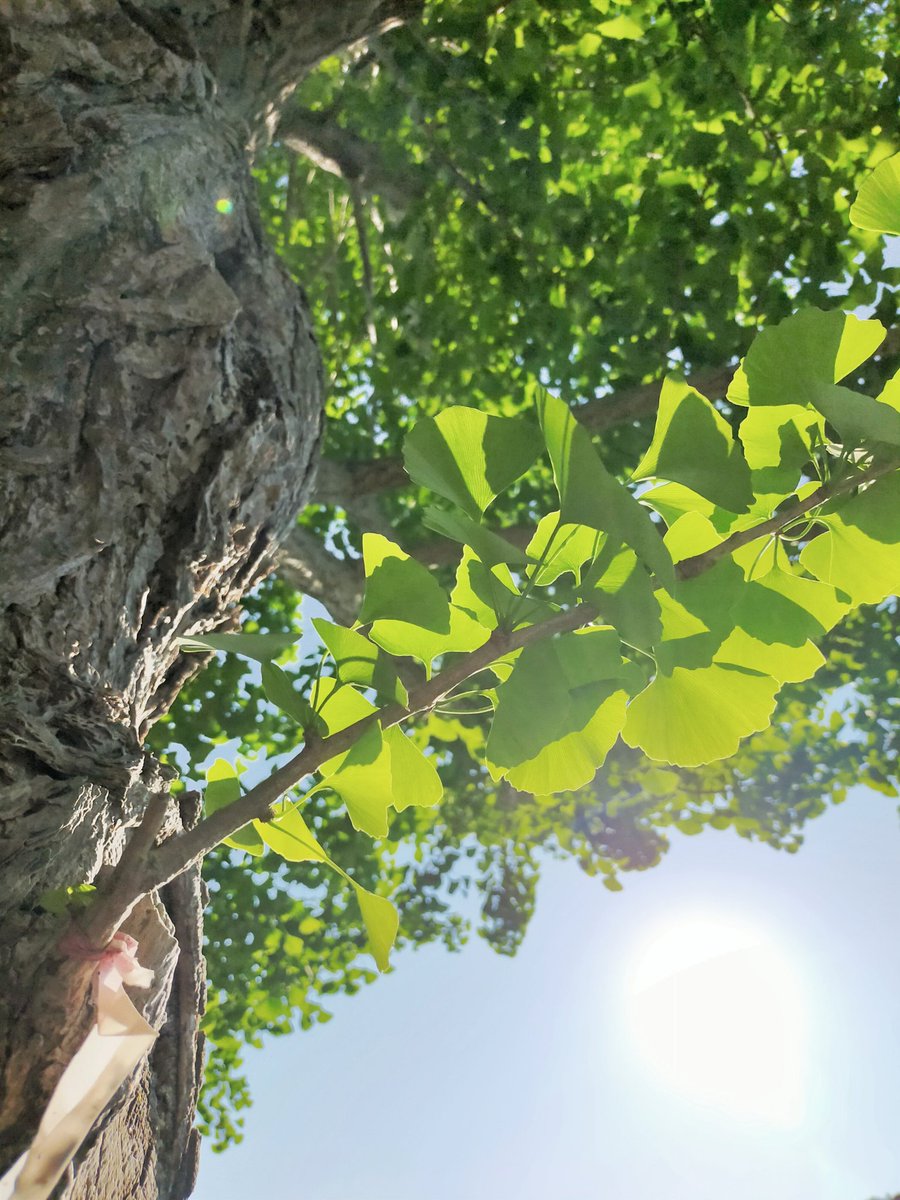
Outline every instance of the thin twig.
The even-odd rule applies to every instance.
[[[735,532],[718,545],[705,552],[681,561],[675,569],[679,579],[688,579],[702,573],[723,557],[761,537],[776,533],[806,513],[820,506],[829,500],[898,469],[900,461],[889,461],[872,467],[867,470],[844,478],[835,483],[824,483],[808,496],[764,522],[746,529]]]
[[[128,910],[146,893],[167,883],[253,819],[268,820],[278,799],[333,757],[348,750],[376,723],[384,730],[433,707],[467,679],[481,671],[506,654],[559,633],[574,631],[594,622],[599,614],[595,606],[586,602],[541,623],[510,632],[495,630],[483,646],[461,657],[431,679],[410,692],[407,705],[392,704],[323,739],[309,734],[303,748],[290,760],[238,800],[202,820],[195,827],[154,847],[150,812],[130,844],[107,888],[98,893],[86,928],[115,931]],[[694,578],[737,549],[774,533],[829,500],[900,468],[900,461],[890,461],[822,487],[770,519],[731,535],[716,547],[678,563],[675,574],[679,580]]]

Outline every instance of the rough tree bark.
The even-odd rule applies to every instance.
[[[411,0],[338,0],[326,6],[300,0],[0,0],[0,862],[0,1173],[30,1141],[52,1087],[83,1035],[90,1017],[89,966],[64,960],[55,948],[62,929],[37,901],[43,891],[89,881],[116,861],[152,795],[168,789],[165,774],[141,746],[148,727],[171,703],[183,679],[177,638],[221,625],[263,570],[311,484],[321,425],[321,374],[305,302],[264,243],[247,160],[305,70],[324,54],[413,13]],[[203,995],[200,882],[196,873],[183,876],[131,915],[143,962],[158,972],[146,1013],[163,1030],[152,1057],[116,1099],[57,1191],[66,1197],[178,1200],[192,1191],[197,1143],[191,1127],[198,1080],[198,1017]],[[171,804],[164,834],[196,819],[189,806]]]

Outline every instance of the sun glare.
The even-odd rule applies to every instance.
[[[628,1018],[642,1056],[662,1082],[682,1096],[744,1118],[791,1126],[800,1123],[804,1109],[806,1010],[795,968],[772,941],[757,931],[722,918],[685,917],[655,932],[637,957],[629,984]]]

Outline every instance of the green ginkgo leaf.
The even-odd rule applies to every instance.
[[[261,663],[274,659],[297,642],[297,634],[262,634],[229,633],[225,634],[208,634],[179,639],[179,647],[186,652],[218,651],[238,654]]]
[[[443,590],[426,568],[406,554],[399,546],[379,534],[365,533],[363,537],[363,554],[366,578],[366,588],[359,619],[362,624],[388,620],[414,626],[439,634],[447,634],[450,628],[449,600]]]
[[[739,428],[738,435],[743,446],[746,461],[752,472],[752,484],[756,492],[786,493],[792,491],[800,479],[802,470],[811,461],[815,449],[824,439],[824,423],[821,414],[797,404],[750,407]]]
[[[462,513],[450,512],[427,505],[422,519],[425,526],[452,540],[472,547],[483,562],[489,565],[504,563],[522,567],[527,561],[526,554],[521,548],[512,544],[501,535],[489,529]]]
[[[660,603],[650,576],[633,551],[627,549],[618,553],[596,579],[591,578],[592,590],[584,593],[598,608],[602,618],[616,629],[624,643],[646,650],[656,643],[662,635]]]
[[[643,750],[650,758],[678,766],[690,767],[725,758],[734,753],[743,738],[768,726],[780,683],[772,677],[714,663],[702,669],[675,668],[670,674],[659,673],[648,687],[635,698],[628,707],[622,737],[628,745]]]
[[[291,677],[275,664],[270,662],[263,662],[261,669],[261,682],[267,699],[284,713],[290,717],[303,729],[307,728],[312,719],[312,710],[309,702],[294,689]]]
[[[540,434],[532,423],[522,418],[493,416],[476,409],[463,406],[451,406],[434,417],[421,417],[406,438],[403,452],[406,471],[414,481],[458,505],[470,517],[477,520],[495,497],[528,470],[541,450]]]
[[[604,37],[619,40],[640,40],[644,35],[644,29],[637,21],[627,15],[621,15],[601,23],[597,28],[598,33]]]
[[[394,905],[386,898],[368,891],[351,879],[364,924],[368,934],[369,948],[380,971],[387,971],[389,966],[389,955],[394,943],[399,926],[399,915]]]
[[[878,603],[900,590],[900,471],[877,480],[862,493],[821,518],[827,523],[827,530],[806,545],[799,556],[801,565],[823,582],[830,584],[851,598],[854,604]]]
[[[680,378],[669,376],[663,382],[652,442],[632,476],[637,480],[657,478],[681,484],[730,512],[739,513],[747,511],[753,499],[750,472],[739,443],[735,440],[729,425],[706,398]]]
[[[321,618],[314,618],[313,625],[336,662],[337,679],[342,683],[352,683],[372,688],[380,698],[407,705],[408,695],[389,656],[360,633]]]
[[[432,807],[440,802],[443,792],[443,785],[431,758],[425,755],[397,725],[384,732],[384,740],[390,751],[393,803],[395,810],[402,811],[411,806]]]
[[[286,860],[292,862],[315,861],[330,862],[327,855],[312,833],[295,804],[289,803],[280,814],[269,821],[254,821],[253,826],[266,845]]]
[[[900,154],[895,154],[881,162],[865,180],[861,186],[856,200],[851,207],[849,215],[851,223],[862,229],[893,235],[900,235]]]
[[[530,760],[512,768],[506,774],[507,781],[518,790],[541,796],[576,790],[590,782],[617,740],[625,719],[627,692],[610,687],[603,699],[596,696],[582,702],[587,718],[582,727],[545,746]]]
[[[385,742],[379,725],[374,722],[338,760],[333,759],[319,769],[325,778],[316,790],[326,786],[336,792],[342,799],[354,828],[375,838],[386,837],[389,829],[388,810],[394,801],[390,747]]]
[[[623,668],[618,635],[613,629],[605,627],[565,635],[526,647],[517,658],[509,678],[497,689],[496,710],[486,747],[486,762],[495,780],[508,775],[515,786],[540,792],[568,790],[588,781],[604,759],[619,730],[608,739],[620,701],[611,701],[614,693],[621,694],[621,709],[624,714]],[[611,702],[595,723],[594,718],[606,701]],[[544,753],[554,744],[558,751]],[[530,764],[533,770],[519,771]]]
[[[832,392],[833,386],[871,356],[885,338],[886,330],[878,320],[862,320],[851,314],[806,307],[779,323],[763,330],[754,340],[727,393],[728,399],[736,404],[755,406],[816,405],[817,399]]]
[[[223,759],[216,759],[206,770],[207,785],[204,792],[204,815],[209,816],[220,809],[237,801],[242,794],[240,783],[236,772],[232,764]],[[251,824],[247,823],[230,836],[223,839],[223,844],[255,856],[263,853],[264,847],[260,839],[253,834]]]
[[[604,533],[611,539],[627,544],[665,585],[674,580],[671,559],[648,513],[606,469],[595,451],[588,433],[575,419],[567,406],[562,401],[539,388],[537,395],[539,417],[551,460],[560,503],[561,518],[566,524],[585,525]]]
[[[716,651],[713,662],[733,665],[770,675],[781,684],[798,682],[811,678],[826,660],[812,641],[807,640],[798,646],[776,642],[767,642],[752,636],[742,627],[735,627]]]
[[[820,393],[816,400],[816,407],[839,433],[842,441],[848,449],[866,444],[877,443],[900,447],[900,412],[893,405],[843,387],[834,386]]]
[[[574,576],[576,583],[581,583],[581,568],[596,557],[604,541],[604,535],[589,526],[565,524],[561,522],[560,513],[556,511],[548,514],[541,519],[527,548],[527,555],[532,561],[541,563],[540,567],[535,569],[533,579],[538,586],[548,586],[563,574],[569,572]]]

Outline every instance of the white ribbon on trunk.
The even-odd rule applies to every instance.
[[[96,1023],[62,1075],[52,1095],[31,1146],[0,1180],[0,1200],[45,1200],[113,1096],[149,1050],[158,1034],[137,1010],[122,985],[147,988],[153,980],[153,972],[140,966],[137,960],[138,943],[130,935],[119,932],[104,951],[91,951],[71,940],[66,948],[75,957],[98,959],[95,977]]]

